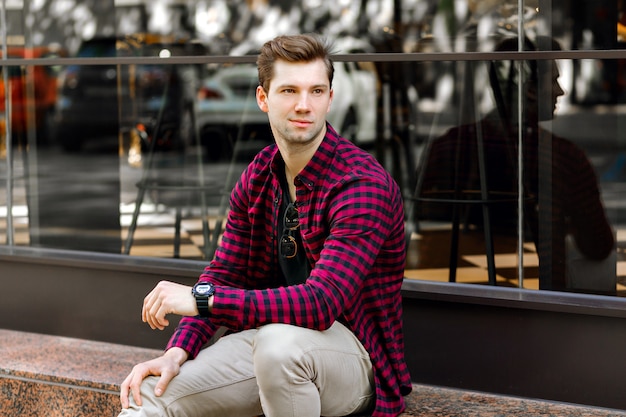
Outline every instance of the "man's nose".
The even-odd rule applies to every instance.
[[[554,84],[556,84],[554,94],[558,97],[562,96],[566,93],[565,92],[560,83],[558,81]]]
[[[310,105],[310,98],[308,93],[304,92],[300,94],[299,94],[297,98],[296,105],[296,110],[299,111],[304,111],[309,109]]]

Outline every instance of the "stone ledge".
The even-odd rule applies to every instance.
[[[160,354],[159,350],[141,348],[94,341],[5,330],[0,329],[0,410],[12,410],[2,417],[37,417],[41,416],[54,417],[113,417],[119,413],[119,385],[136,363],[150,359]]]
[[[407,397],[407,409],[400,417],[506,417],[510,416],[527,417],[611,417],[626,416],[626,411],[576,405],[559,402],[547,401],[455,389],[418,384],[414,384],[413,392]]]
[[[5,330],[0,329],[0,407],[3,417],[68,417],[115,417],[119,412],[119,385],[134,364],[160,355],[160,350],[142,348],[78,339]],[[414,384],[414,390],[407,398],[407,410],[400,417],[428,417],[432,416],[463,417],[485,417],[508,416],[537,417],[543,416],[584,417],[626,416],[626,412],[567,404]]]

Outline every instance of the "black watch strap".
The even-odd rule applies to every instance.
[[[209,310],[209,297],[207,296],[196,296],[196,302],[198,311],[200,316],[204,317],[208,317],[210,313]]]

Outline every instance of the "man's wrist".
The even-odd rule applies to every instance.
[[[199,282],[192,287],[191,293],[195,298],[197,310],[199,315],[203,317],[208,317],[210,314],[210,310],[209,301],[212,297],[215,291],[215,286],[208,282]]]
[[[170,357],[180,365],[182,365],[189,357],[189,353],[184,349],[183,348],[174,346],[174,347],[169,348],[164,354],[164,356],[166,356]]]

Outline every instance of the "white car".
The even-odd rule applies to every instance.
[[[257,151],[272,141],[267,116],[258,107],[255,97],[255,90],[258,84],[258,76],[256,66],[252,64],[233,64],[221,67],[203,82],[198,94],[196,104],[196,122],[199,129],[201,143],[205,146],[208,159],[213,160],[231,159]],[[377,136],[377,124],[378,78],[376,72],[365,65],[354,62],[334,62],[335,70],[333,83],[334,95],[328,120],[338,133],[360,146],[367,147],[373,144]],[[364,46],[352,38],[347,38],[336,42],[335,46],[337,53],[365,52]]]
[[[196,119],[201,143],[206,148],[206,155],[209,160],[220,160],[229,159],[234,156],[240,158],[242,148],[250,149],[251,152],[257,151],[272,141],[267,115],[259,109],[255,96],[255,91],[258,84],[258,78],[256,66],[249,64],[234,64],[221,67],[211,76],[204,81],[197,94],[196,109]]]
[[[371,145],[375,142],[377,135],[378,96],[379,81],[374,64],[353,62],[342,62],[334,61],[335,69],[333,83],[334,95],[330,113],[327,118],[331,125],[344,137],[363,147]],[[355,38],[341,38],[335,42],[335,52],[342,54],[372,52],[372,48],[367,43]]]

